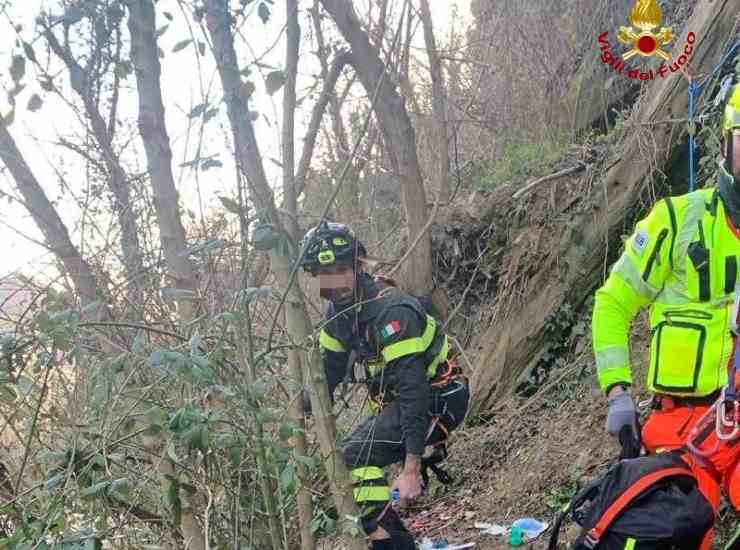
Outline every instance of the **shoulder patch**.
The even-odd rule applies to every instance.
[[[646,248],[649,241],[649,235],[647,231],[643,229],[637,231],[632,239],[632,246],[635,251],[638,255],[642,254]]]
[[[398,320],[394,320],[384,325],[380,332],[383,338],[389,338],[401,331],[401,324]]]

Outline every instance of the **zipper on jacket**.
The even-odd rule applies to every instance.
[[[708,248],[707,250],[702,220],[699,220],[698,225],[699,227],[700,241],[704,256],[704,261],[697,268],[699,276],[699,293],[701,301],[709,301],[711,293],[710,284],[710,252]]]
[[[654,264],[658,257],[661,248],[663,243],[669,232],[668,229],[664,228],[660,232],[657,239],[656,244],[648,260],[644,271],[642,276],[643,280],[647,282],[651,273]]]

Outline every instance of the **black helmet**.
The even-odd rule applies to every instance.
[[[366,250],[362,243],[357,239],[351,229],[345,224],[330,222],[323,222],[307,232],[301,242],[302,258],[300,264],[303,269],[313,275],[322,267],[340,264],[354,266],[357,260],[366,255]]]

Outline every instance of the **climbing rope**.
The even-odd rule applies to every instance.
[[[689,135],[689,192],[693,191],[695,186],[695,176],[694,157],[696,142],[695,138],[696,130],[695,100],[701,92],[703,87],[709,82],[724,65],[740,46],[740,38],[732,46],[727,49],[711,73],[702,78],[695,80],[690,80],[688,88],[688,113]],[[718,97],[722,97],[731,83],[731,78],[724,80]]]

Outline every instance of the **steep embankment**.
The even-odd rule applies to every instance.
[[[478,550],[510,549],[505,536],[486,535],[474,527],[477,521],[509,526],[516,518],[531,517],[550,522],[556,512],[580,487],[605,471],[619,455],[619,444],[605,432],[606,402],[597,387],[589,334],[572,338],[565,366],[551,370],[537,392],[527,398],[515,397],[500,405],[491,417],[468,426],[453,435],[447,467],[455,479],[455,485],[445,489],[435,479],[429,496],[408,512],[407,522],[419,538],[446,539],[451,543],[475,542]],[[649,412],[649,395],[642,389],[647,361],[649,331],[646,316],[642,314],[633,325],[632,342],[636,398],[643,420]],[[737,519],[728,509],[724,509],[714,546],[719,549]],[[577,528],[571,521],[560,535],[561,548],[577,534]],[[548,529],[530,548],[546,548],[550,533]],[[588,322],[589,313],[585,312],[578,322]]]

